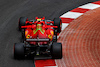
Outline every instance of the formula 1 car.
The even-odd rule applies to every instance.
[[[45,59],[43,58],[50,59],[61,59],[62,57],[62,45],[61,43],[57,43],[57,33],[58,35],[61,31],[62,23],[60,18],[54,18],[54,20],[53,21],[49,20],[45,20],[45,17],[41,18],[36,17],[36,19],[34,20],[28,20],[28,18],[26,17],[20,17],[19,22],[19,26],[18,24],[19,28],[18,26],[19,29],[22,33],[22,38],[23,42],[21,43],[15,43],[14,46],[14,58],[17,59],[21,59],[27,57],[29,55],[33,56],[36,59]]]

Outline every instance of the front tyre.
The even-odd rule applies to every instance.
[[[54,26],[55,26],[59,27],[57,29],[57,33],[60,33],[61,32],[62,24],[61,18],[54,18]]]
[[[54,42],[51,46],[51,55],[53,59],[61,59],[62,57],[62,44],[60,43]]]
[[[24,59],[25,57],[24,44],[25,43],[15,43],[14,46],[14,58],[17,59]]]
[[[20,17],[19,22],[19,26],[18,24],[19,28],[20,32],[21,30],[21,26],[25,26],[25,24],[28,19],[27,17]]]

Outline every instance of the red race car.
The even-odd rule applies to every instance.
[[[41,18],[36,17],[36,19],[35,20],[31,20],[29,21],[27,17],[20,17],[19,22],[19,29],[22,33],[22,41],[24,42],[20,43],[15,43],[14,46],[14,58],[19,59],[25,58],[25,57],[30,55],[34,57],[36,59],[45,59],[43,58],[50,59],[61,59],[62,57],[62,45],[61,43],[57,43],[57,33],[58,35],[61,31],[62,23],[60,18],[54,18],[54,20],[53,21],[49,20],[45,20],[45,17]]]

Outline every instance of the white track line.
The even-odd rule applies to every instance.
[[[70,11],[66,13],[61,16],[62,17],[66,18],[70,18],[75,19],[82,15],[83,13],[74,12],[70,12]]]
[[[99,7],[100,7],[100,5],[95,4],[91,3],[87,3],[89,4],[86,4],[82,6],[78,7],[80,8],[89,9],[95,9]]]
[[[62,23],[62,30],[64,30],[69,24],[70,23]]]
[[[75,19],[82,15],[83,15],[83,13],[75,12],[70,12],[70,11],[66,13],[59,17],[68,18]],[[100,7],[100,5],[91,3],[87,3],[89,4],[86,4],[82,6],[78,7],[79,8],[88,9],[92,9],[90,10],[95,9]],[[62,23],[62,30],[64,30],[69,24],[70,23]],[[58,67],[57,62],[56,64],[57,66],[44,66],[47,67]],[[56,59],[55,61],[57,61]],[[59,36],[58,37],[59,39]]]

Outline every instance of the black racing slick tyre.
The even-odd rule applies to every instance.
[[[14,46],[14,58],[17,59],[24,59],[25,57],[24,44],[25,43],[15,43]]]
[[[62,24],[61,18],[54,18],[54,26],[58,26],[57,31],[57,33],[60,33],[61,32]]]
[[[28,19],[27,17],[20,17],[19,22],[19,30],[21,30],[21,26],[25,26],[25,24]]]
[[[60,43],[54,42],[51,46],[51,55],[53,59],[61,59],[62,57],[62,44]]]

